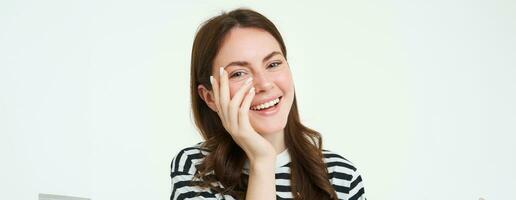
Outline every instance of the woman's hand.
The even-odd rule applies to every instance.
[[[262,163],[259,161],[268,161],[275,160],[276,154],[275,150],[272,144],[254,130],[249,119],[249,112],[252,101],[255,95],[255,90],[252,86],[252,78],[249,78],[238,90],[231,99],[230,96],[229,83],[227,72],[221,67],[220,70],[219,82],[212,75],[210,78],[214,94],[214,100],[217,107],[217,112],[222,122],[224,127],[231,135],[233,139],[245,152],[251,163]]]

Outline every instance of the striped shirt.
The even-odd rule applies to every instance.
[[[170,197],[171,200],[196,199],[219,199],[234,200],[234,197],[217,193],[207,188],[201,188],[197,186],[192,186],[190,183],[197,171],[196,167],[209,152],[200,148],[201,143],[194,146],[182,149],[172,160],[171,165],[172,193]],[[323,150],[324,160],[329,173],[329,180],[336,192],[338,199],[349,200],[365,200],[364,189],[361,176],[352,163],[343,157],[333,152],[327,150]],[[287,149],[281,153],[277,155],[275,175],[276,181],[276,196],[278,200],[287,199],[294,199],[290,187],[290,157]],[[243,172],[244,176],[248,177],[248,163],[246,162]],[[220,182],[216,182],[216,187],[224,188]]]

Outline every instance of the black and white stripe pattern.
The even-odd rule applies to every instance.
[[[196,171],[196,167],[209,152],[201,149],[199,143],[197,145],[183,149],[173,158],[171,165],[172,193],[170,197],[171,200],[196,199],[218,199],[235,200],[232,196],[219,194],[209,189],[201,188],[192,185],[193,178]],[[334,187],[339,199],[348,200],[365,200],[364,189],[361,177],[357,170],[351,162],[337,154],[327,150],[323,150],[324,160],[328,168],[330,182]],[[276,196],[278,200],[287,199],[293,199],[290,184],[290,158],[288,152],[284,151],[278,155],[276,166]],[[247,163],[243,170],[244,177],[248,177]],[[218,183],[214,186],[223,188],[222,184]]]

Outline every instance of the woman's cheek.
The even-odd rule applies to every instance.
[[[242,84],[230,83],[230,96],[232,99],[235,93],[236,95],[236,93],[240,87],[241,85]]]
[[[290,71],[286,70],[278,74],[275,79],[278,84],[284,86],[288,86],[293,85],[292,77]]]

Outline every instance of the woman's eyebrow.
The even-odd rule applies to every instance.
[[[262,62],[265,62],[271,58],[275,55],[279,55],[277,54],[281,55],[281,52],[275,51],[272,52],[263,58]]]
[[[225,66],[224,68],[226,68],[233,65],[244,66],[249,66],[249,63],[245,61],[234,61],[230,63]],[[263,58],[262,62],[265,62],[271,58],[276,55],[282,55],[282,53],[277,51],[274,51],[272,52]]]

